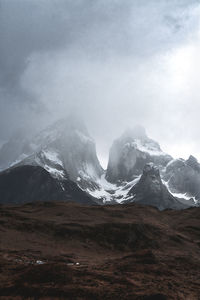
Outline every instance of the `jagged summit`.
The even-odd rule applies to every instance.
[[[197,201],[200,197],[200,165],[196,159],[191,155],[188,160],[179,159],[174,161],[172,157],[162,151],[159,144],[147,136],[145,129],[141,126],[126,130],[113,144],[110,151],[108,167],[106,173],[100,165],[96,152],[95,142],[91,137],[83,120],[74,114],[55,122],[34,136],[30,136],[23,139],[23,134],[13,139],[2,148],[6,155],[6,160],[0,150],[0,161],[6,161],[7,165],[12,170],[19,167],[18,171],[11,174],[21,174],[22,166],[31,166],[35,168],[27,168],[30,178],[33,171],[39,167],[49,174],[48,181],[56,182],[59,187],[57,196],[62,194],[63,199],[68,199],[68,194],[72,194],[67,188],[70,182],[74,183],[71,187],[80,189],[86,193],[88,197],[101,204],[116,203],[120,203],[137,200],[141,198],[143,203],[156,206],[160,209],[169,208],[183,208],[183,201],[176,200],[177,197],[181,199],[190,200],[185,204],[193,206],[194,202],[191,198]],[[38,180],[33,180],[30,184],[30,189],[35,189],[34,184]],[[16,149],[14,155],[10,155],[9,149]],[[2,180],[6,177],[7,183],[9,178],[4,172]],[[142,185],[143,192],[140,191]]]
[[[152,162],[161,167],[161,168],[165,166],[172,158],[161,150],[160,145],[155,141],[151,139],[147,136],[144,128],[140,126],[135,128],[127,130],[121,136],[121,137],[115,140],[110,150],[108,166],[106,176],[107,180],[114,183],[120,181],[131,181],[137,176],[141,174],[146,163]]]
[[[200,172],[200,163],[199,165],[198,160],[193,156],[191,154],[186,162],[188,166],[189,166],[198,172]]]
[[[73,115],[70,115],[53,123],[34,137],[30,137],[29,141],[26,140],[26,144],[22,148],[22,152],[18,153],[18,157],[13,161],[10,162],[10,166],[17,165],[32,165],[36,166],[39,165],[49,172],[53,177],[60,178],[66,178],[66,174],[68,174],[69,178],[74,181],[82,188],[86,188],[88,185],[93,186],[95,180],[103,174],[103,170],[97,157],[95,143],[89,134],[86,126],[83,120],[77,116]],[[23,151],[26,147],[25,153]]]
[[[164,180],[168,183],[168,187],[173,193],[178,194],[184,196],[188,198],[200,199],[200,165],[195,157],[191,155],[187,160],[181,159],[175,159],[168,163],[166,167],[165,173],[163,175]]]
[[[129,195],[133,197],[132,201],[142,204],[155,206],[161,210],[169,208],[174,209],[184,209],[190,206],[185,203],[183,203],[177,199],[169,192],[167,188],[162,182],[160,175],[159,169],[152,163],[147,163],[144,168],[143,173],[138,183],[129,191]]]

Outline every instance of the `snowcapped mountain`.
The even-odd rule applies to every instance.
[[[97,158],[95,144],[93,140],[89,135],[84,123],[80,119],[76,119],[74,116],[66,119],[61,120],[55,123],[51,126],[44,130],[31,141],[31,146],[34,152],[40,153],[42,150],[44,156],[50,161],[56,162],[55,160],[67,171],[71,179],[75,181],[78,180],[79,182],[86,179],[91,180],[102,175],[103,171]]]
[[[139,181],[130,189],[129,193],[130,197],[128,201],[124,201],[125,203],[133,201],[134,202],[147,205],[149,204],[156,207],[160,210],[163,210],[168,208],[173,209],[182,209],[187,208],[191,206],[195,206],[195,202],[191,200],[187,201],[182,199],[178,199],[171,194],[163,183],[161,179],[159,169],[152,164],[154,163],[147,163],[144,168],[143,173]],[[131,198],[132,195],[132,200]]]
[[[10,168],[0,173],[0,198],[11,199],[14,195],[9,193],[8,181],[12,178],[26,174],[30,179],[27,183],[27,188],[21,197],[25,200],[29,192],[34,191],[32,199],[38,198],[43,199],[46,190],[47,199],[51,199],[50,194],[54,195],[54,199],[58,199],[62,200],[73,199],[78,202],[105,204],[124,203],[136,201],[142,203],[156,206],[160,209],[169,208],[180,208],[192,206],[200,199],[200,166],[195,158],[191,157],[186,161],[182,160],[175,160],[169,155],[163,152],[158,143],[147,136],[143,127],[138,127],[126,131],[119,139],[115,140],[110,150],[108,167],[106,172],[102,168],[97,157],[95,142],[90,136],[83,121],[78,118],[71,116],[56,122],[28,140],[21,135],[21,138],[13,138],[1,148],[0,155],[1,168]],[[8,153],[7,160],[5,157],[6,149],[10,149],[16,147],[13,156]],[[36,179],[37,173],[40,178],[44,178],[45,185]],[[38,194],[32,185],[38,186]],[[12,179],[12,190],[16,190]],[[51,193],[50,182],[54,188]],[[42,184],[42,190],[40,189],[39,184]],[[146,171],[151,166],[149,172]]]
[[[115,140],[110,150],[108,166],[106,175],[106,179],[110,182],[115,183],[122,181],[132,181],[137,176],[141,174],[146,163],[153,162],[157,166],[161,168],[165,167],[168,162],[172,160],[172,157],[162,151],[158,143],[148,137],[143,127],[138,126],[133,129],[125,131],[119,139]]]
[[[84,204],[88,204],[93,205],[97,203],[93,198],[84,192],[72,181],[66,178],[63,180],[59,180],[51,176],[51,173],[50,173],[40,166],[23,165],[10,168],[0,173],[0,203],[23,203],[39,201],[73,201]]]
[[[195,157],[191,156],[187,159],[189,160],[179,159],[175,159],[169,162],[166,167],[165,171],[163,174],[163,178],[165,181],[168,188],[174,196],[183,198],[188,199],[192,198],[195,200],[200,200],[200,165]]]
[[[95,186],[95,181],[103,174],[103,170],[97,158],[95,144],[93,140],[89,135],[84,123],[79,119],[78,119],[73,116],[56,122],[32,138],[28,141],[22,141],[21,149],[21,153],[10,162],[10,166],[19,165],[31,165],[40,166],[47,170],[54,177],[64,179],[67,175],[72,180],[76,182],[83,188]],[[27,150],[23,152],[24,148]]]

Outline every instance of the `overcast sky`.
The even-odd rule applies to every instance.
[[[116,138],[128,127],[140,124],[146,128],[148,135],[159,142],[163,150],[176,157],[186,157],[192,152],[200,161],[200,12],[200,1],[189,0],[5,0],[0,0],[0,142],[7,139],[18,127],[29,126],[38,128],[73,111],[77,111],[82,114],[87,123],[89,131],[96,140],[98,153],[105,166],[109,148],[112,142]]]

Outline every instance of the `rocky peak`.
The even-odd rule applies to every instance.
[[[199,165],[198,160],[193,156],[191,154],[186,162],[186,164],[195,170],[199,172],[200,172],[200,163]]]
[[[160,177],[160,173],[158,168],[156,166],[155,167],[153,163],[149,163],[147,164],[146,164],[143,170],[143,176],[152,176],[153,178],[156,177]]]
[[[197,160],[194,156],[189,156],[188,160],[180,159],[176,159],[171,161],[167,166],[164,175],[163,173],[163,178],[168,184],[169,189],[174,193],[185,195],[188,197],[196,198],[196,200],[200,200],[200,165]]]
[[[52,124],[28,141],[28,146],[26,142],[26,149],[29,149],[25,156],[19,151],[17,160],[16,160],[9,165],[19,164],[20,165],[39,165],[51,173],[55,177],[65,178],[67,173],[70,179],[78,183],[79,186],[86,188],[97,178],[98,178],[104,173],[97,157],[95,142],[90,136],[83,120],[77,116],[71,115],[67,117],[57,121]]]
[[[153,163],[161,168],[165,167],[168,162],[172,159],[172,157],[163,152],[157,142],[151,139],[147,136],[144,128],[140,126],[135,128],[127,130],[125,132],[121,137],[115,140],[110,150],[109,159],[106,177],[109,182],[115,183],[119,181],[131,181],[137,176],[141,174],[146,163]]]
[[[147,163],[144,168],[143,173],[138,183],[132,187],[132,188],[129,192],[129,197],[133,196],[132,201],[135,202],[146,205],[151,205],[156,207],[161,210],[169,208],[174,209],[182,209],[188,207],[185,203],[183,203],[177,199],[169,192],[167,188],[162,182],[158,168],[151,163]]]
[[[144,194],[147,193],[150,197],[157,196],[161,193],[162,189],[162,183],[159,170],[153,163],[148,163],[144,166],[143,173],[138,184],[138,188],[140,186],[142,189]],[[130,190],[130,194],[132,194],[134,189],[134,187],[133,186],[133,190]]]

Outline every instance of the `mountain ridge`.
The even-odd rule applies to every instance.
[[[69,116],[50,125],[45,129],[25,143],[21,148],[26,150],[25,153],[19,153],[18,159],[10,163],[11,169],[26,165],[31,166],[37,166],[41,167],[48,172],[53,179],[61,184],[66,184],[69,180],[74,182],[76,186],[99,204],[110,204],[135,201],[129,191],[140,184],[142,174],[149,163],[152,164],[160,170],[161,179],[164,186],[163,189],[167,189],[172,198],[176,198],[181,208],[185,205],[178,200],[186,201],[191,205],[195,205],[200,197],[200,171],[200,165],[196,159],[191,155],[188,160],[175,160],[169,155],[163,152],[159,144],[147,136],[145,129],[141,126],[126,130],[119,139],[114,141],[110,151],[108,166],[107,170],[104,171],[99,162],[96,151],[96,146],[94,141],[89,134],[87,128],[82,120],[73,116]],[[153,200],[148,199],[147,204],[151,205]],[[163,209],[170,208],[167,204]],[[176,169],[177,164],[182,166]],[[190,184],[186,183],[190,179]]]

